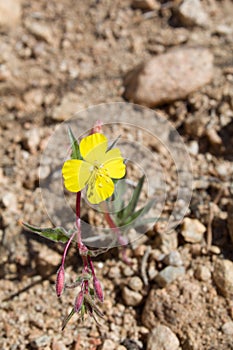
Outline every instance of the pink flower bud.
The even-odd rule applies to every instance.
[[[84,292],[81,290],[77,296],[75,302],[75,307],[74,305],[75,312],[79,312],[82,306],[83,301],[84,297]]]
[[[95,133],[101,133],[102,131],[103,122],[101,120],[97,120],[94,125],[94,127],[93,127],[91,132],[92,134]]]
[[[65,279],[65,274],[64,267],[62,264],[57,273],[56,286],[56,292],[58,297],[60,297],[63,291],[64,287]]]
[[[94,282],[93,280],[95,293],[98,298],[102,303],[104,299],[103,291],[101,285],[99,281],[95,276],[94,278]]]

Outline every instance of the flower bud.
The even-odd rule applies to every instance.
[[[102,302],[103,302],[104,298],[103,291],[101,285],[99,281],[96,277],[94,277],[94,281],[93,281],[95,293],[98,299]]]
[[[58,297],[60,297],[63,291],[64,287],[65,279],[65,274],[64,267],[62,264],[57,273],[56,286],[56,292]]]
[[[103,122],[101,120],[97,120],[94,125],[94,127],[93,127],[91,132],[92,134],[95,133],[101,133],[102,131]]]
[[[75,302],[75,307],[74,305],[75,312],[79,312],[82,306],[84,297],[84,292],[81,290],[77,296]]]

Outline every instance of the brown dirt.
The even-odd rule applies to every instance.
[[[233,68],[232,64],[233,36],[218,30],[221,23],[232,29],[233,6],[230,0],[204,0],[203,4],[210,17],[211,23],[207,28],[187,28],[174,25],[175,8],[179,2],[158,2],[158,9],[151,13],[131,8],[131,0],[119,1],[99,0],[74,1],[70,0],[48,1],[22,0],[22,23],[11,30],[2,31],[0,35],[0,71],[1,177],[0,264],[0,347],[5,350],[44,349],[146,349],[147,337],[151,330],[158,322],[169,326],[179,339],[181,349],[215,349],[222,350],[233,349],[232,335],[224,333],[224,324],[233,320],[233,304],[231,298],[222,296],[212,278],[215,258],[233,259],[233,251],[227,224],[227,210],[232,194],[233,164]],[[132,262],[130,266],[121,261],[118,250],[114,249],[95,258],[96,271],[105,288],[105,302],[102,308],[106,316],[101,327],[92,320],[87,319],[84,325],[74,317],[63,333],[60,331],[62,319],[72,305],[75,295],[73,290],[66,293],[61,300],[56,298],[54,285],[63,247],[22,231],[17,220],[22,219],[37,226],[50,226],[51,224],[41,201],[38,171],[41,155],[48,139],[59,122],[55,116],[59,114],[64,119],[69,118],[78,109],[104,102],[123,101],[123,80],[126,73],[140,62],[184,43],[190,46],[207,46],[215,56],[214,77],[212,82],[182,101],[176,101],[159,109],[177,128],[189,149],[194,143],[199,146],[198,152],[191,155],[193,167],[194,188],[188,216],[200,220],[207,228],[209,223],[213,238],[211,244],[220,248],[207,251],[206,238],[200,243],[194,244],[186,243],[181,236],[181,227],[176,228],[175,237],[178,241],[173,248],[180,252],[186,269],[184,277],[162,289],[158,287],[153,277],[141,291],[143,298],[139,306],[127,306],[122,294],[122,289],[130,277],[136,275],[143,278],[141,271],[142,257],[148,246],[152,246],[153,252],[148,258],[146,271],[161,270],[165,265],[155,257],[165,252],[155,230],[149,231],[135,250],[128,248],[126,252]],[[67,263],[67,274],[70,279],[75,278],[76,270],[82,266],[74,248],[70,251]],[[207,266],[211,274],[209,279],[202,281],[194,276],[198,265]],[[41,36],[32,33],[31,22],[39,22],[47,27]],[[64,99],[75,100],[75,110],[60,105]],[[145,316],[148,306],[154,312],[148,322]],[[210,204],[216,202],[212,222]],[[208,125],[213,126],[214,133],[205,132]],[[166,210],[170,213],[172,202],[168,201]],[[151,294],[155,300],[153,305],[148,305]],[[109,346],[107,340],[113,340]],[[169,164],[166,170],[169,174]]]

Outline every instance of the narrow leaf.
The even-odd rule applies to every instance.
[[[71,157],[71,159],[82,159],[80,151],[78,142],[75,137],[70,127],[68,127],[68,133],[69,137],[72,150]]]
[[[26,223],[22,222],[23,227],[30,231],[36,233],[41,236],[49,239],[55,242],[60,242],[65,243],[69,240],[69,236],[67,232],[62,227],[52,228],[40,228],[32,226]]]
[[[107,151],[111,150],[116,144],[119,140],[121,136],[119,135],[112,143],[107,149]]]
[[[130,223],[136,219],[140,216],[143,216],[149,212],[149,211],[153,206],[155,202],[155,199],[150,200],[144,207],[143,207],[138,210],[128,217],[128,219],[124,220],[124,225],[126,225]]]
[[[136,187],[134,190],[132,197],[132,198],[127,206],[123,209],[122,218],[128,218],[134,211],[137,205],[139,198],[143,185],[145,179],[145,175],[140,178]]]
[[[64,320],[62,324],[62,332],[64,330],[67,324],[75,313],[75,311],[73,307],[71,311],[69,314]]]

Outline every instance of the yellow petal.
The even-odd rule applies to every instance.
[[[121,153],[119,149],[116,148],[111,150],[106,153],[103,166],[102,168],[106,173],[106,174],[112,178],[118,179],[122,178],[125,174],[126,168],[125,164],[123,162],[123,158],[121,157]]]
[[[112,180],[108,176],[104,176],[97,173],[93,180],[89,183],[88,184],[87,197],[90,203],[95,204],[97,204],[107,199],[108,198],[113,194],[114,190],[114,184]]]
[[[105,152],[104,159],[104,163],[110,160],[117,158],[122,158],[120,149],[116,148],[109,150],[106,154]]]
[[[80,143],[80,151],[83,158],[88,162],[92,164],[96,163],[97,164],[101,164],[107,148],[107,138],[102,134],[98,133],[94,133],[94,134],[88,136],[82,139]]]
[[[90,164],[87,163],[81,160],[69,160],[64,163],[62,170],[63,177],[64,179],[64,184],[66,189],[71,192],[78,192],[82,190],[85,186],[86,185],[91,174]]]

